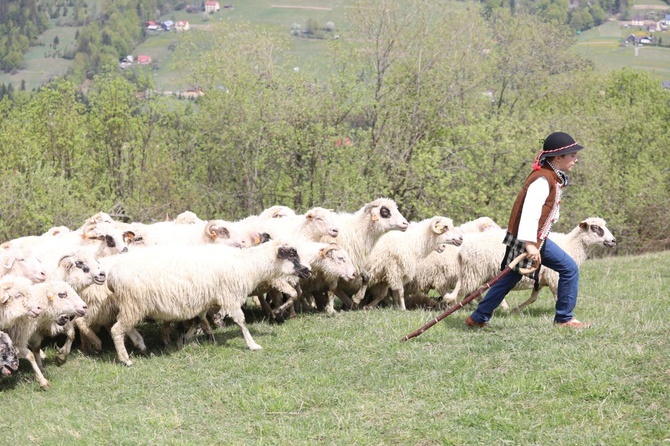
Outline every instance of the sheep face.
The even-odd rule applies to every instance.
[[[128,244],[133,241],[135,234],[131,231],[122,231],[116,228],[112,223],[105,222],[101,222],[94,225],[90,225],[83,233],[83,240],[96,241],[100,242],[97,253],[97,257],[103,257],[120,253],[124,253],[128,251]]]
[[[0,375],[5,376],[10,376],[12,372],[17,370],[19,365],[18,356],[18,351],[14,346],[9,336],[5,332],[0,332]]]
[[[312,209],[305,214],[305,216],[307,223],[313,226],[313,232],[333,237],[337,237],[339,230],[336,221],[336,215],[333,211],[326,209],[317,207]]]
[[[4,317],[5,323],[26,315],[33,318],[37,317],[42,313],[44,306],[40,304],[40,300],[34,297],[31,291],[32,282],[29,279],[21,277],[5,277],[0,283],[0,310]]]
[[[354,280],[356,277],[356,268],[348,254],[345,250],[332,243],[329,247],[321,249],[319,252],[320,257],[327,260],[327,268],[344,280],[349,282]]]
[[[363,212],[368,213],[372,222],[381,232],[393,230],[405,231],[409,226],[408,222],[399,211],[395,202],[389,199],[379,199],[369,203],[363,208]]]
[[[14,275],[19,275],[28,278],[33,282],[44,282],[47,276],[46,271],[42,265],[41,261],[28,250],[11,248],[12,249],[5,249],[2,255],[4,262],[4,274],[12,273]]]
[[[586,243],[589,245],[594,245],[601,244],[609,248],[612,248],[616,246],[616,239],[607,227],[605,220],[598,218],[589,218],[579,223],[579,227],[581,230],[586,232]]]
[[[105,283],[106,279],[106,274],[101,268],[99,261],[92,257],[86,257],[79,255],[66,255],[60,259],[58,265],[61,272],[61,278],[77,289],[82,289],[92,284],[101,285]]]
[[[289,267],[283,270],[288,275],[295,275],[302,279],[308,278],[311,274],[311,269],[301,263],[296,249],[285,245],[279,247],[277,253],[277,259],[286,260]]]
[[[61,281],[51,281],[44,284],[38,284],[33,286],[33,290],[42,301],[45,299],[48,306],[45,312],[54,317],[58,317],[57,322],[64,325],[70,316],[81,316],[85,315],[88,307],[76,292],[67,282]]]

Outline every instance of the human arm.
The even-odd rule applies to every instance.
[[[517,237],[517,239],[525,243],[526,251],[535,263],[541,263],[541,258],[539,250],[536,246],[539,228],[539,222],[542,212],[542,208],[550,192],[548,181],[544,177],[540,177],[529,185],[522,209]]]

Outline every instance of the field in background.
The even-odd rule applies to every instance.
[[[642,69],[651,73],[661,80],[670,80],[670,48],[648,46],[636,47],[632,45],[621,46],[621,42],[626,36],[639,30],[632,28],[623,28],[617,21],[610,21],[598,27],[581,33],[577,39],[577,44],[573,47],[574,51],[589,58],[595,62],[597,68],[604,71],[615,70],[627,67]],[[670,42],[670,32],[655,32],[654,37],[663,39],[663,41]]]
[[[304,29],[309,19],[314,20],[322,27],[328,22],[334,22],[335,31],[326,37],[330,38],[341,33],[346,38],[346,16],[354,2],[353,0],[246,0],[238,2],[220,2],[222,9],[214,14],[188,13],[183,10],[164,15],[163,20],[187,20],[199,33],[216,24],[242,21],[265,25],[288,35],[295,24]],[[625,67],[639,68],[651,72],[661,80],[670,80],[670,49],[644,46],[638,48],[636,55],[634,46],[620,46],[620,42],[630,33],[641,31],[624,27],[616,21],[609,21],[601,26],[585,32],[578,36],[574,51],[593,60],[601,70],[619,69]],[[16,89],[25,79],[27,89],[35,88],[54,76],[63,75],[71,65],[72,61],[51,57],[54,51],[49,47],[57,35],[60,41],[58,49],[63,50],[72,44],[77,27],[55,26],[58,21],[53,20],[53,27],[38,38],[45,45],[33,47],[25,56],[26,68],[13,75],[0,72],[0,83],[12,83]],[[133,51],[133,55],[144,54],[151,56],[154,63],[154,81],[158,90],[184,90],[191,87],[179,79],[178,61],[173,60],[173,52],[168,48],[179,39],[179,32],[150,32],[146,40]],[[289,54],[298,60],[297,66],[319,72],[329,40],[294,38]],[[670,7],[660,0],[652,0],[635,6],[636,11],[658,10],[660,14]],[[670,41],[670,32],[656,32],[656,36]],[[228,3],[233,7],[223,8]]]
[[[236,325],[216,329],[217,346],[202,339],[179,350],[161,348],[159,326],[146,323],[138,327],[151,351],[151,357],[134,357],[135,366],[128,368],[117,363],[109,336],[103,336],[104,352],[94,358],[76,352],[62,368],[54,365],[54,348],[47,348],[46,375],[53,387],[47,392],[39,391],[28,364],[22,361],[18,376],[0,379],[0,393],[5,410],[0,420],[5,444],[131,444],[154,445],[182,444],[401,445],[547,445],[659,445],[670,441],[670,349],[667,299],[670,294],[670,252],[639,256],[588,260],[582,267],[577,317],[595,323],[592,329],[577,331],[552,327],[553,299],[546,291],[521,315],[498,313],[487,330],[469,330],[462,324],[470,309],[460,310],[421,335],[404,343],[399,340],[439,314],[435,311],[382,309],[339,313],[336,317],[308,313],[278,326],[251,320],[248,327],[263,351],[249,352]],[[529,292],[514,292],[509,301],[518,304],[527,298]]]

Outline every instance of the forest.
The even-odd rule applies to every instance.
[[[505,226],[511,204],[547,134],[565,130],[585,147],[566,189],[557,231],[568,231],[587,216],[603,217],[618,240],[618,254],[669,249],[670,167],[667,157],[670,135],[670,92],[648,73],[627,69],[604,74],[570,50],[575,35],[568,26],[502,7],[487,14],[482,4],[463,4],[446,12],[444,3],[417,0],[364,3],[351,10],[349,35],[330,44],[325,79],[311,74],[309,69],[294,71],[286,37],[250,24],[229,24],[186,34],[175,49],[184,81],[201,87],[205,93],[195,101],[151,94],[151,71],[121,72],[112,64],[96,73],[85,95],[73,79],[58,79],[33,92],[15,91],[0,102],[0,238],[6,240],[27,234],[39,234],[56,225],[79,227],[86,217],[101,210],[135,221],[159,221],[190,209],[202,218],[238,219],[279,203],[301,212],[315,205],[350,212],[382,195],[397,200],[401,211],[410,221],[443,214],[458,224],[485,215]]]

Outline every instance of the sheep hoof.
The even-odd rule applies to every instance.
[[[253,345],[249,345],[249,349],[253,351],[262,350],[262,347],[260,345],[256,344],[251,344]]]
[[[130,367],[134,364],[133,363],[132,360],[128,359],[130,360],[122,361],[122,362],[125,366]]]
[[[59,353],[56,357],[55,359],[58,366],[60,366],[66,363],[67,359],[67,355],[64,353]]]
[[[48,390],[50,387],[50,383],[46,380],[42,381],[44,382],[40,382],[40,389],[43,390]]]

